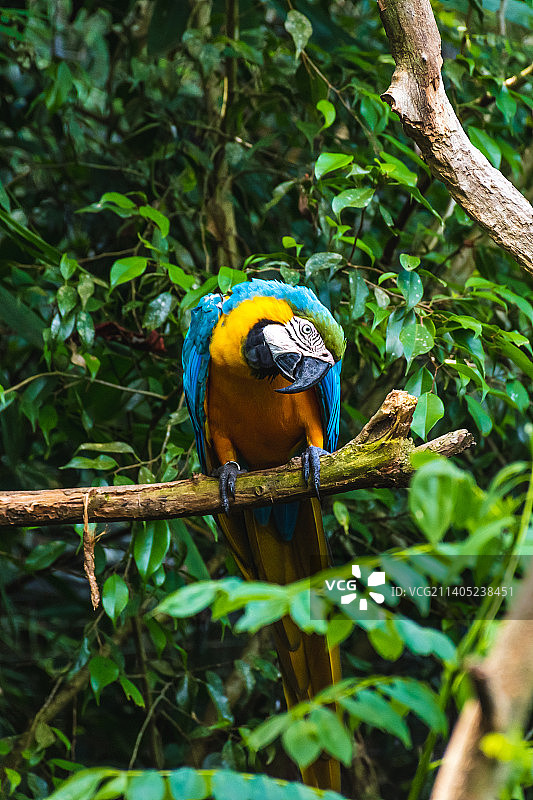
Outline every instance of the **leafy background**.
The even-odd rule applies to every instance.
[[[324,504],[325,523],[340,577],[356,559],[370,570],[395,548],[398,585],[437,586],[454,563],[494,589],[522,569],[519,553],[528,545],[531,489],[527,492],[531,411],[533,292],[532,282],[463,212],[430,174],[381,96],[394,68],[375,5],[371,2],[222,0],[111,2],[35,0],[0,9],[0,486],[7,490],[179,480],[199,469],[181,386],[180,351],[192,309],[202,295],[257,276],[310,285],[343,324],[348,343],[342,378],[341,444],[354,436],[392,388],[405,388],[420,397],[413,425],[415,442],[464,426],[475,432],[478,444],[454,465],[438,461],[421,465],[410,494],[381,489],[352,492]],[[70,798],[108,797],[279,796],[279,785],[263,779],[242,784],[241,771],[297,780],[299,769],[325,747],[345,764],[343,792],[362,798],[427,798],[447,733],[471,688],[461,668],[462,657],[487,650],[504,598],[495,594],[479,607],[406,605],[364,625],[328,598],[321,619],[309,620],[307,587],[243,587],[210,517],[97,527],[96,565],[104,608],[93,614],[82,569],[81,525],[3,530],[0,556],[1,642],[0,744],[6,793],[18,798],[43,798],[75,772]],[[530,65],[533,60],[531,2],[447,0],[433,4],[443,40],[444,76],[450,98],[473,143],[527,196],[533,168]],[[312,704],[286,713],[272,644],[262,625],[289,611],[300,626],[328,632],[331,642],[342,641],[345,682]],[[515,764],[508,797],[527,797],[532,765],[529,748],[500,740],[485,745]],[[342,726],[326,704],[334,697],[346,713]],[[422,563],[416,555],[430,550],[439,557]]]

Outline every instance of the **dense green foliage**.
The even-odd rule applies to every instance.
[[[341,444],[353,437],[393,387],[420,396],[412,428],[415,441],[466,426],[479,442],[455,464],[439,460],[421,465],[410,492],[365,489],[323,504],[337,577],[349,577],[352,563],[386,570],[398,586],[427,588],[468,576],[492,590],[475,606],[457,598],[434,606],[424,593],[366,621],[315,583],[313,615],[308,584],[284,588],[241,583],[210,518],[97,526],[96,565],[104,609],[92,612],[80,551],[83,525],[1,530],[0,584],[3,612],[0,624],[0,738],[5,792],[16,798],[42,798],[83,767],[109,767],[81,773],[57,798],[263,797],[311,796],[262,778],[246,782],[236,772],[263,773],[291,780],[324,749],[345,763],[345,794],[365,798],[427,797],[433,778],[430,760],[441,756],[451,724],[471,689],[461,667],[463,656],[486,651],[507,601],[497,587],[515,585],[529,538],[532,490],[526,488],[530,469],[533,283],[459,208],[425,166],[380,95],[388,86],[394,63],[374,3],[319,0],[272,1],[248,0],[150,0],[95,3],[91,0],[38,0],[0,13],[0,489],[7,490],[169,481],[188,476],[199,467],[181,387],[180,350],[192,309],[202,295],[257,275],[310,285],[343,325],[348,342],[342,377]],[[470,138],[521,190],[529,186],[532,163],[531,83],[518,74],[533,61],[532,4],[508,0],[498,16],[496,0],[449,0],[434,4],[443,41],[446,89]],[[345,682],[286,714],[273,648],[261,627],[288,612],[303,629],[328,633],[331,643],[342,641]],[[516,764],[508,797],[520,798],[532,778],[529,748],[501,741],[486,746]],[[342,725],[327,705],[335,698],[345,713]]]

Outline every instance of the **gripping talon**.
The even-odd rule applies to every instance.
[[[309,487],[311,479],[311,484],[318,499],[320,500],[320,495],[319,491],[320,485],[320,456],[328,454],[324,449],[311,445],[302,453],[302,469],[305,482]]]
[[[240,473],[246,471],[241,469],[238,463],[234,461],[229,461],[214,471],[213,475],[219,478],[219,491],[222,504],[225,513],[229,515],[230,509],[230,495],[233,500],[235,499],[236,476]]]

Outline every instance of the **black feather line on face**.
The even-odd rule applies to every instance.
[[[278,369],[273,360],[270,349],[266,343],[264,338],[263,331],[264,327],[271,324],[279,324],[278,322],[268,319],[261,319],[252,327],[244,342],[242,350],[244,358],[250,368],[253,375],[258,379],[263,379],[267,378],[271,381],[280,374]]]

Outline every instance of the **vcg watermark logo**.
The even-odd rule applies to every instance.
[[[326,587],[329,592],[337,592],[342,593],[340,599],[342,605],[348,605],[355,601],[359,598],[359,610],[364,611],[368,611],[368,599],[364,596],[366,588],[369,597],[377,604],[383,604],[385,600],[383,593],[371,591],[369,587],[376,587],[385,585],[386,579],[385,571],[374,571],[369,574],[366,580],[366,587],[361,582],[361,588],[357,585],[357,580],[361,580],[361,570],[358,564],[353,564],[352,569],[353,579],[339,579],[325,580]]]

